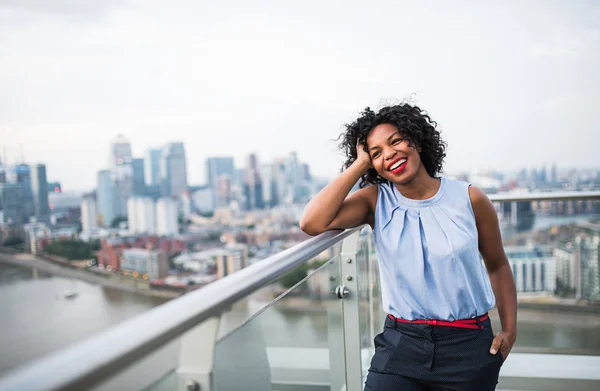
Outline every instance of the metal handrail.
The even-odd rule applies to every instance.
[[[573,200],[600,200],[600,191],[561,191],[559,192],[543,192],[527,193],[513,192],[490,194],[487,196],[492,202],[496,202],[543,201],[547,200],[550,201]]]
[[[161,305],[107,330],[32,363],[0,380],[0,391],[27,390],[46,391],[88,389],[101,383],[211,317],[218,315],[235,302],[274,281],[289,271],[312,258],[347,237],[362,227],[342,231],[338,230],[329,231],[312,238],[195,291]]]

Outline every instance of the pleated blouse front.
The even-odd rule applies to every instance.
[[[374,242],[379,263],[384,310],[395,317],[412,320],[419,319],[455,320],[472,318],[485,313],[495,305],[489,278],[478,249],[478,233],[468,190],[470,184],[442,177],[439,190],[434,197],[424,200],[414,200],[404,197],[392,183],[379,184],[374,227]]]

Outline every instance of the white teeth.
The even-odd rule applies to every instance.
[[[391,166],[389,170],[392,171],[396,169],[405,162],[406,162],[406,159],[401,159],[393,165]]]

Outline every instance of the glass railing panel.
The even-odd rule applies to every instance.
[[[371,228],[367,226],[361,232],[358,245],[356,258],[357,268],[357,277],[359,308],[360,345],[361,357],[361,364],[363,379],[363,383],[366,378],[371,359],[374,353],[374,337],[382,331],[384,316],[382,309],[379,282],[380,281],[377,261],[374,248],[372,232]]]
[[[110,376],[103,376],[101,382],[91,389],[95,391],[132,390],[159,391],[177,390],[176,372],[179,362],[181,339],[180,337],[142,358],[136,360],[124,369],[115,373]]]
[[[307,276],[307,273],[310,268],[314,268],[339,255],[340,251],[341,241],[314,257],[312,260],[300,265],[276,281],[266,285],[250,295],[236,302],[226,311],[221,314],[220,321],[220,326],[218,334],[218,340],[227,335],[240,326],[255,314],[267,306],[280,295]]]
[[[171,371],[161,377],[149,386],[143,389],[143,391],[173,391],[178,390],[178,382],[177,375],[175,371]]]
[[[539,353],[600,354],[600,253],[600,200],[546,201],[495,203],[499,218],[505,251],[509,260],[517,288],[518,306],[518,337],[514,351]],[[491,315],[495,332],[501,329],[497,312],[493,310]]]
[[[240,326],[230,331],[218,341],[215,349],[214,380],[215,390],[254,390],[277,389],[276,385],[315,386],[327,387],[343,378],[343,363],[338,361],[343,359],[343,336],[341,324],[341,302],[333,293],[339,282],[339,255],[324,262],[308,262],[308,276],[298,283],[281,293],[281,286],[286,277],[249,299],[245,305],[251,307],[256,305],[253,300],[269,300],[269,304],[260,310]],[[340,356],[333,353],[339,349]]]

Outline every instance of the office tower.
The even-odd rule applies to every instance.
[[[157,201],[156,210],[157,234],[161,236],[173,236],[178,234],[178,223],[177,204],[172,198],[162,198]]]
[[[110,150],[109,165],[110,171],[116,171],[127,161],[132,159],[132,155],[130,142],[122,135],[118,135],[116,138],[111,141]]]
[[[46,166],[42,164],[39,164],[31,166],[31,187],[33,199],[34,213],[37,221],[42,222],[49,222],[50,212],[48,197],[48,186],[46,174]]]
[[[217,179],[216,185],[216,189],[211,189],[212,194],[216,192],[216,204],[212,204],[217,206],[217,208],[230,206],[229,205],[232,200],[232,188],[231,177],[228,175],[220,175]]]
[[[161,149],[148,149],[145,154],[144,160],[145,182],[147,186],[158,185],[160,180],[160,171]]]
[[[83,197],[81,204],[81,218],[82,230],[85,232],[98,227],[98,215],[97,202],[95,194],[88,194]]]
[[[0,184],[6,183],[7,181],[6,168],[0,159]]]
[[[115,216],[114,207],[114,199],[115,199],[113,182],[112,181],[110,171],[106,170],[98,171],[97,195],[96,193],[97,200],[98,218],[101,226],[110,226]]]
[[[165,196],[180,196],[183,192],[187,190],[187,178],[186,157],[183,143],[177,142],[179,143],[168,143],[162,150],[160,165],[160,180],[163,187],[161,192]]]
[[[262,181],[260,175],[257,154],[250,154],[248,158],[248,163],[244,187],[245,191],[244,192],[246,200],[246,210],[261,209],[264,207],[262,191]]]
[[[130,233],[139,234],[143,234],[154,235],[156,232],[156,209],[154,201],[148,197],[133,197],[128,200],[128,225]]]
[[[230,189],[235,175],[234,162],[233,157],[213,157],[206,160],[207,176],[207,183],[212,192],[212,204],[216,207],[227,207],[230,201],[231,193],[228,196],[218,192],[220,178],[229,177],[229,181]]]
[[[146,196],[146,188],[144,170],[144,159],[134,158],[131,163],[132,164],[133,180],[133,187],[132,196]]]
[[[7,224],[13,224],[17,225],[26,222],[25,217],[25,204],[23,203],[24,187],[22,183],[4,183],[0,185],[0,203],[3,209],[3,222]]]

